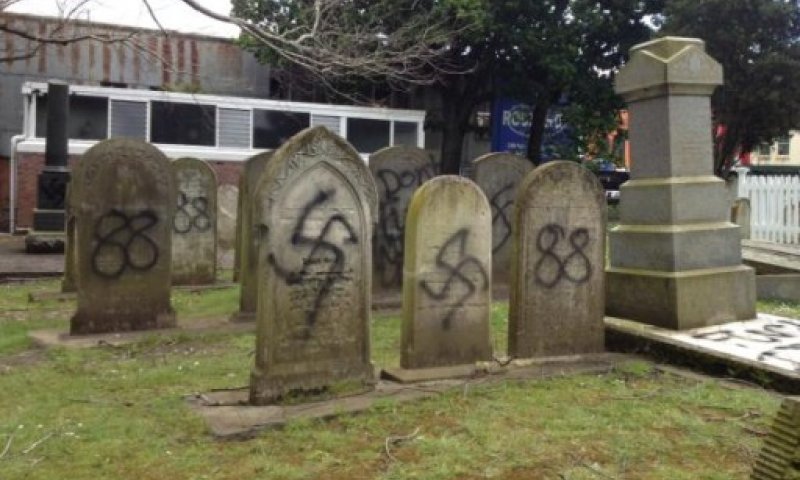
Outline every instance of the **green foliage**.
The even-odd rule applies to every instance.
[[[667,3],[663,19],[663,34],[699,37],[706,41],[708,53],[723,65],[725,78],[724,86],[716,91],[712,99],[715,125],[725,125],[727,134],[716,139],[715,169],[718,174],[724,174],[730,166],[737,150],[748,152],[760,143],[769,142],[800,126],[800,6],[798,2],[782,0],[753,0],[741,1],[719,0],[674,0]]]

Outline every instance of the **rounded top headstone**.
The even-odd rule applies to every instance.
[[[594,174],[586,168],[574,162],[561,160],[548,162],[538,167],[528,174],[518,188],[516,202],[518,215],[529,205],[540,207],[550,206],[555,207],[568,207],[575,202],[574,195],[579,194],[592,198],[597,205],[605,205],[605,194],[602,185]]]

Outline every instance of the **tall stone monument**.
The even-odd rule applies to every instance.
[[[172,229],[176,198],[174,183],[168,159],[156,148],[142,141],[118,138],[99,142],[83,155],[80,179],[71,191],[73,202],[71,206],[76,220],[77,311],[71,320],[70,334],[85,334],[161,328],[174,326],[175,318],[170,299]]]
[[[414,194],[407,217],[403,291],[403,311],[400,364],[403,369],[419,369],[470,364],[492,359],[489,325],[491,312],[491,210],[485,196],[477,185],[468,179],[457,176],[440,176],[427,182]]]
[[[481,156],[473,161],[472,178],[481,188],[489,201],[492,212],[492,280],[495,288],[499,285],[507,285],[510,279],[511,261],[511,249],[512,223],[514,215],[514,203],[518,186],[529,171],[533,168],[533,164],[527,159],[521,156],[509,153],[490,153]]]
[[[724,181],[713,175],[710,96],[723,79],[722,67],[705,52],[704,43],[701,39],[666,37],[634,46],[629,63],[617,75],[616,90],[627,102],[630,114],[629,134],[632,159],[631,179],[621,187],[620,222],[610,233],[610,267],[607,271],[607,314],[673,329],[687,329],[756,317],[754,270],[742,265],[739,227],[730,222],[729,202]]]
[[[406,146],[392,146],[379,150],[369,157],[369,168],[375,180],[379,197],[379,216],[373,247],[373,289],[376,296],[396,293],[399,302],[403,273],[404,236],[406,213],[411,197],[418,187],[434,176],[427,151],[419,148]]]
[[[251,378],[250,399],[253,404],[269,403],[293,391],[313,391],[340,384],[371,386],[374,382],[374,372],[370,359],[369,322],[371,306],[371,246],[373,225],[377,222],[377,191],[370,172],[355,150],[346,142],[322,126],[301,131],[277,150],[267,166],[255,193],[253,233],[260,237],[257,264],[258,292],[256,346],[256,359]]]
[[[177,197],[175,214],[173,218],[172,261],[172,285],[208,285],[216,282],[217,219],[217,184],[215,171],[205,162],[196,158],[184,157],[176,160],[171,163],[175,181]]]
[[[519,187],[514,215],[512,273],[509,318],[509,356],[516,358],[527,358],[595,353],[604,350],[604,339],[606,203],[603,188],[594,174],[574,162],[553,161],[537,168],[527,175]]]
[[[240,182],[239,193],[239,202],[237,218],[237,253],[235,261],[237,275],[240,286],[240,294],[239,311],[232,316],[231,320],[235,322],[255,321],[257,298],[257,278],[256,274],[258,253],[260,238],[257,225],[254,221],[254,210],[255,192],[264,171],[274,152],[265,152],[252,157],[246,161]]]
[[[45,165],[37,180],[37,202],[34,210],[33,229],[25,238],[26,253],[57,253],[64,252],[65,209],[67,185],[70,178],[68,163],[69,86],[62,81],[50,81],[48,85],[47,106],[47,128],[45,148]]]

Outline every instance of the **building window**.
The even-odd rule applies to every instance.
[[[108,126],[108,98],[76,95],[69,95],[69,123],[67,129],[68,138],[82,140],[99,140],[107,138]],[[47,94],[37,97],[36,108],[36,137],[46,138],[47,122]]]
[[[287,140],[300,131],[308,127],[310,120],[310,115],[306,113],[279,111],[256,109],[253,112],[253,148],[261,148],[274,149],[279,147]]]
[[[394,145],[399,145],[416,147],[418,143],[417,132],[418,134],[417,123],[411,122],[406,122],[394,121]]]
[[[142,102],[115,100],[111,100],[110,106],[111,110],[111,119],[110,138],[123,137],[147,140],[147,102]]]
[[[390,145],[390,130],[391,122],[387,120],[380,120],[357,118],[347,118],[347,139],[355,148],[359,153],[371,153]]]
[[[223,108],[219,108],[219,137],[218,141],[220,147],[243,148],[249,148],[251,131],[250,120],[250,110]]]
[[[212,146],[216,144],[215,138],[216,130],[216,107],[211,105],[166,102],[162,101],[151,101],[151,139],[152,143],[206,146]]]
[[[782,156],[788,156],[790,149],[790,139],[787,135],[786,137],[782,137],[778,139],[777,144],[777,155]]]

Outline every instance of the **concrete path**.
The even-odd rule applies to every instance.
[[[64,254],[25,254],[25,236],[0,235],[0,282],[20,280],[27,278],[49,276],[62,276],[64,269]]]

